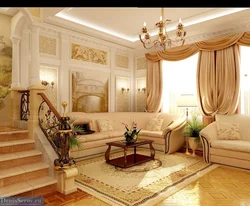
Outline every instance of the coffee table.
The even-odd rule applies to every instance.
[[[152,160],[154,160],[155,152],[155,150],[153,146],[152,147],[153,140],[146,140],[140,139],[133,143],[127,144],[123,141],[117,141],[105,143],[108,145],[107,151],[106,149],[105,155],[106,163],[119,167],[124,168],[126,168],[146,162]],[[111,146],[115,146],[118,147],[123,148],[124,152],[124,155],[121,157],[110,159],[110,156]],[[137,153],[136,150],[137,147],[142,145],[146,145],[147,143],[149,146],[150,151],[150,155],[149,156],[140,154]],[[134,150],[133,154],[127,155],[127,152],[129,148],[133,148]]]

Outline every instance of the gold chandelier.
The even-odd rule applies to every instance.
[[[183,30],[183,25],[181,22],[181,18],[177,26],[176,35],[175,39],[170,39],[168,35],[167,31],[165,27],[166,26],[170,23],[171,20],[170,19],[166,19],[166,21],[164,21],[164,10],[162,7],[161,12],[161,14],[160,21],[154,25],[159,28],[158,37],[158,38],[152,41],[150,36],[147,31],[146,24],[146,22],[144,22],[144,25],[142,29],[142,34],[139,34],[140,41],[141,41],[145,49],[150,49],[153,47],[162,47],[165,51],[167,47],[170,48],[171,48],[172,45],[177,46],[181,46],[184,44],[185,40],[184,38],[186,34],[186,31]]]

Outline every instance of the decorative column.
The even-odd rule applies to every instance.
[[[19,75],[20,71],[19,64],[20,66],[20,57],[19,59],[20,53],[19,54],[20,48],[20,38],[15,36],[12,36],[12,43],[13,47],[12,48],[13,52],[12,59],[12,81],[11,88],[13,89],[17,88],[20,89],[20,84],[19,79],[20,79]]]
[[[69,46],[69,36],[70,35],[61,33],[61,65],[59,73],[59,80],[60,88],[59,86],[60,100],[59,102],[67,101],[65,102],[71,102],[69,94],[69,92],[65,92],[65,91],[69,91],[69,77],[68,79],[69,71],[69,65],[68,67],[69,61],[69,53],[71,49]],[[62,112],[62,108],[60,106],[60,112]],[[66,108],[66,113],[68,112],[68,108]]]
[[[20,52],[21,50],[20,57],[20,72],[21,70],[20,79],[20,83],[23,87],[27,88],[29,85],[29,75],[24,71],[29,71],[30,66],[29,57],[29,51],[30,41],[29,35],[30,33],[28,29],[24,29],[22,32],[22,40],[20,45],[21,47]]]
[[[37,85],[41,85],[40,80],[40,61],[39,44],[39,30],[41,29],[36,26],[32,26],[31,33],[31,58],[30,79],[30,85],[33,86]]]
[[[135,66],[134,68],[135,63],[134,59],[134,54],[130,54],[129,58],[129,62],[130,78],[130,89],[131,87],[130,92],[130,111],[135,111],[135,99],[136,95],[135,88],[135,80],[136,82],[135,73]]]
[[[12,82],[10,92],[11,90],[11,125],[14,126],[16,120],[20,120],[20,109],[21,93],[18,92],[18,90],[23,90],[24,88],[20,86],[20,81],[19,83],[20,77],[20,66],[19,68],[20,62],[20,57],[19,59],[20,53],[20,38],[16,36],[12,36],[11,38],[12,42],[12,51],[13,49],[12,56]]]
[[[110,85],[115,85],[110,87],[111,92],[110,99],[110,112],[115,112],[116,110],[116,89],[115,84],[116,86],[115,77],[115,70],[116,66],[115,63],[116,55],[115,57],[116,51],[116,49],[111,48],[110,66],[111,70]]]

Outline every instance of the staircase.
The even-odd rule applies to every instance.
[[[13,196],[42,196],[53,193],[57,192],[57,182],[55,178],[49,176],[49,165],[42,162],[42,153],[35,149],[35,141],[32,139],[28,139],[28,130],[19,128],[14,128],[10,127],[6,129],[0,129],[0,197]]]

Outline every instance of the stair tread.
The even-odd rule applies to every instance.
[[[12,130],[8,131],[0,131],[0,134],[7,134],[20,133],[28,133],[28,130],[26,129],[16,129],[18,130],[14,130],[10,131]]]
[[[10,185],[0,188],[0,197],[12,196],[26,192],[36,189],[46,186],[51,185],[57,183],[56,179],[52,177],[48,176],[44,176],[46,177],[42,177],[34,179],[19,183]]]
[[[39,155],[43,154],[39,151],[37,150],[30,150],[26,151],[18,152],[13,153],[3,154],[0,155],[0,162],[3,161],[15,159],[26,157],[38,155]]]
[[[35,140],[34,139],[30,139],[26,138],[28,139],[13,140],[9,140],[1,141],[0,147],[10,146],[17,145],[25,144],[30,143],[35,143]]]
[[[10,168],[6,169],[1,169],[0,172],[0,179],[3,178],[4,178],[21,174],[28,172],[36,171],[42,169],[49,168],[49,165],[45,163],[41,162],[37,162],[39,163],[34,163],[21,166],[17,167]]]
[[[46,177],[41,177],[34,179],[33,179],[26,181],[29,185],[30,184],[35,189],[49,185],[57,183],[57,181],[54,177],[48,176],[44,176]]]

